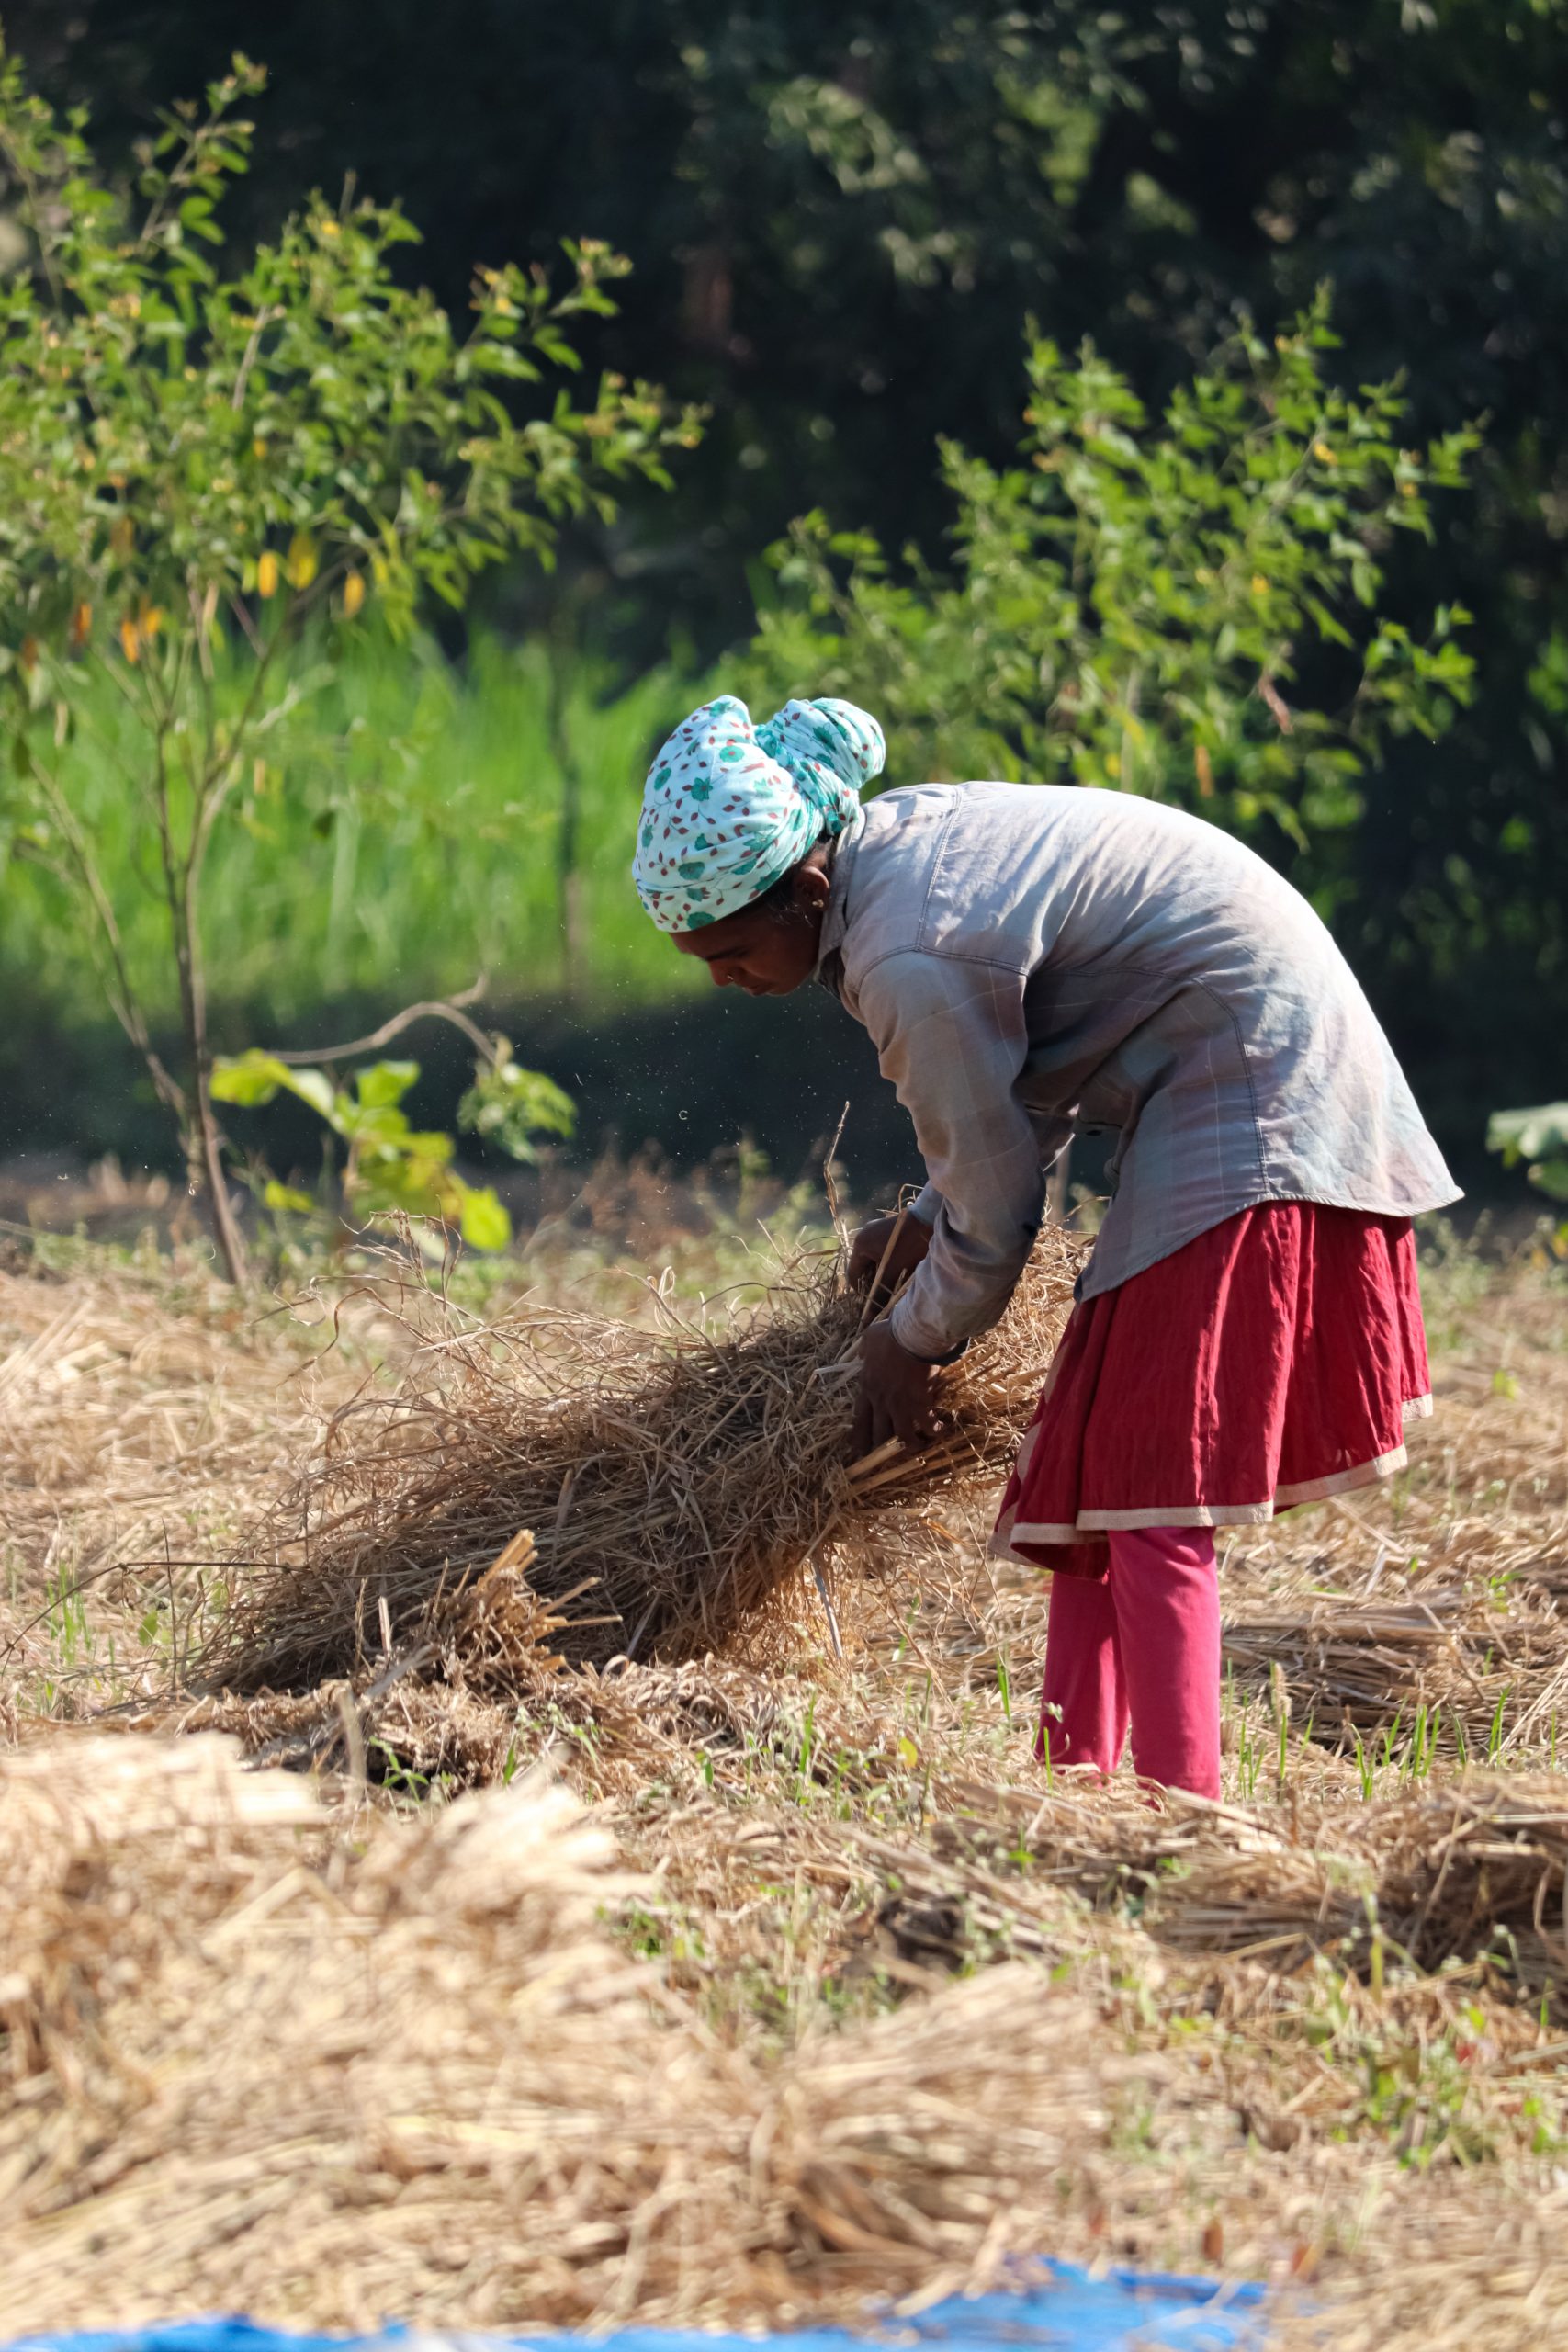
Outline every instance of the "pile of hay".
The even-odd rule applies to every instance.
[[[409,1819],[362,1810],[333,1817],[299,1776],[241,1770],[229,1742],[98,1738],[0,1759],[0,1913],[7,1920],[0,2035],[0,2336],[233,2309],[278,2324],[373,2329],[390,2316],[438,2327],[778,2323],[819,2311],[853,2314],[867,2297],[978,2282],[1043,2233],[1087,2251],[1110,2203],[1122,2242],[1156,2253],[1191,2251],[1188,2218],[1171,2223],[1142,2154],[1123,2191],[1099,2175],[1129,2103],[1146,2135],[1163,2133],[1169,2067],[1099,2033],[1096,2007],[1018,1963],[902,2012],[774,2057],[728,2049],[596,1924],[600,1907],[636,1889],[572,1798],[534,1777]],[[1234,2122],[1222,2109],[1201,2154],[1179,2098],[1168,2124],[1213,2193],[1233,2158]]]
[[[1559,2259],[1568,2188],[1548,2157],[1518,2177],[1507,2208],[1466,2167],[1427,2173],[1366,2143],[1286,2007],[1273,2048],[1157,2027],[1156,1975],[1112,1922],[1073,1973],[1016,1958],[887,2013],[790,2047],[736,2048],[604,1932],[604,1908],[654,1898],[571,1797],[536,1776],[412,1815],[326,1806],[300,1776],[241,1769],[230,1742],[88,1737],[0,1759],[0,1914],[6,1921],[0,2029],[0,2335],[141,2324],[216,2308],[282,2325],[373,2330],[392,2314],[426,2329],[790,2324],[866,2315],[868,2297],[917,2300],[994,2282],[1027,2249],[1187,2268],[1202,2260],[1282,2281],[1322,2249],[1309,2307],[1269,2312],[1269,2340],[1358,2351],[1557,2342],[1568,2325],[1568,2267]],[[1469,1907],[1499,1866],[1520,1900],[1538,1857],[1553,1862],[1544,1925],[1560,1899],[1564,1821],[1545,1787],[1493,1788],[1387,1810],[1383,1887],[1404,1871],[1432,1919]],[[1192,1805],[1163,1833],[1201,1880],[1249,1825],[1256,1839],[1253,1929],[1305,1928],[1311,1894],[1261,1822]],[[1129,1801],[1058,1799],[1084,1849],[1159,1843],[1160,1824]],[[1036,1883],[1024,1907],[1064,1928],[1068,1899]],[[945,1891],[939,1865],[909,1849],[910,1893]],[[1233,1989],[1255,2009],[1276,1980],[1269,1970]],[[1381,2263],[1357,2255],[1375,2200]],[[1438,1996],[1417,1985],[1406,1996],[1416,2019]]]
[[[584,1312],[542,1308],[419,1348],[399,1395],[341,1410],[322,1451],[232,1564],[229,1616],[206,1657],[209,1679],[233,1690],[307,1689],[333,1675],[353,1676],[442,1640],[453,1600],[483,1576],[496,1602],[506,1577],[567,1621],[552,1630],[571,1663],[700,1655],[789,1611],[808,1564],[825,1579],[833,1545],[868,1538],[894,1513],[1007,1464],[1034,1408],[1086,1245],[1054,1228],[1044,1234],[1005,1319],[946,1375],[947,1432],[922,1453],[890,1445],[852,1465],[845,1460],[864,1303],[844,1294],[832,1261],[804,1261],[764,1301],[716,1333],[682,1321],[668,1306],[654,1330]],[[514,1546],[526,1530],[536,1547],[527,1561]]]

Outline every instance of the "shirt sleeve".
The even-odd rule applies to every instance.
[[[1041,1227],[1044,1196],[1044,1156],[1054,1157],[1072,1130],[1067,1122],[1047,1137],[1023,1107],[1016,1089],[1028,1051],[1022,976],[988,965],[909,951],[888,956],[872,968],[859,989],[859,1012],[876,1046],[881,1068],[911,1117],[930,1182],[912,1210],[933,1227],[930,1250],[888,1319],[898,1342],[916,1355],[934,1361],[997,1322],[1009,1301]]]

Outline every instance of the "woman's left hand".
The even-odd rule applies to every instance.
[[[936,1434],[942,1423],[938,1410],[941,1367],[909,1353],[897,1341],[885,1319],[869,1326],[861,1341],[862,1380],[852,1437],[852,1459],[859,1459],[895,1436],[909,1446],[919,1447]]]

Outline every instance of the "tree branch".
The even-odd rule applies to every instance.
[[[462,1008],[481,1001],[487,983],[486,975],[481,974],[469,988],[449,1000],[422,1001],[400,1012],[372,1034],[341,1046],[288,1051],[266,1049],[274,1059],[297,1067],[348,1059],[357,1055],[378,1050],[422,1019],[440,1018],[459,1030],[492,1065],[496,1059],[494,1041],[469,1020]]]

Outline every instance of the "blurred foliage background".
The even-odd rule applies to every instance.
[[[223,70],[237,46],[269,66],[254,165],[228,211],[231,239],[269,235],[313,187],[400,199],[424,235],[400,266],[461,313],[475,263],[553,262],[563,237],[602,237],[632,261],[616,314],[583,333],[585,358],[706,405],[708,429],[669,494],[632,492],[613,525],[574,527],[556,569],[492,575],[473,613],[406,648],[368,631],[338,678],[333,759],[292,746],[300,788],[273,810],[262,793],[209,887],[230,952],[213,977],[215,1029],[235,1043],[297,1037],[488,969],[514,1038],[583,1102],[582,1130],[704,1150],[747,1122],[762,1070],[776,1151],[803,1151],[864,1069],[813,1007],[715,1024],[636,909],[622,877],[646,752],[781,598],[763,553],[809,510],[940,571],[953,566],[954,492],[938,438],[998,469],[1018,452],[1030,332],[1071,354],[1086,336],[1154,413],[1249,313],[1270,340],[1330,285],[1337,345],[1325,364],[1346,393],[1403,375],[1403,434],[1423,449],[1483,420],[1467,487],[1433,500],[1434,540],[1391,535],[1382,608],[1424,639],[1437,601],[1469,610],[1470,692],[1438,734],[1395,733],[1357,779],[1357,818],[1306,834],[1259,820],[1254,837],[1330,914],[1463,1175],[1480,1176],[1487,1110],[1558,1094],[1568,1009],[1568,815],[1560,774],[1568,700],[1568,0],[1208,0],[1134,10],[797,0],[594,0],[570,11],[532,0],[379,0],[373,17],[341,0],[12,0],[5,37],[47,96],[90,108],[100,153],[128,169],[159,107]],[[0,1046],[7,1147],[154,1149],[45,886],[9,870],[0,948],[10,1015]]]

